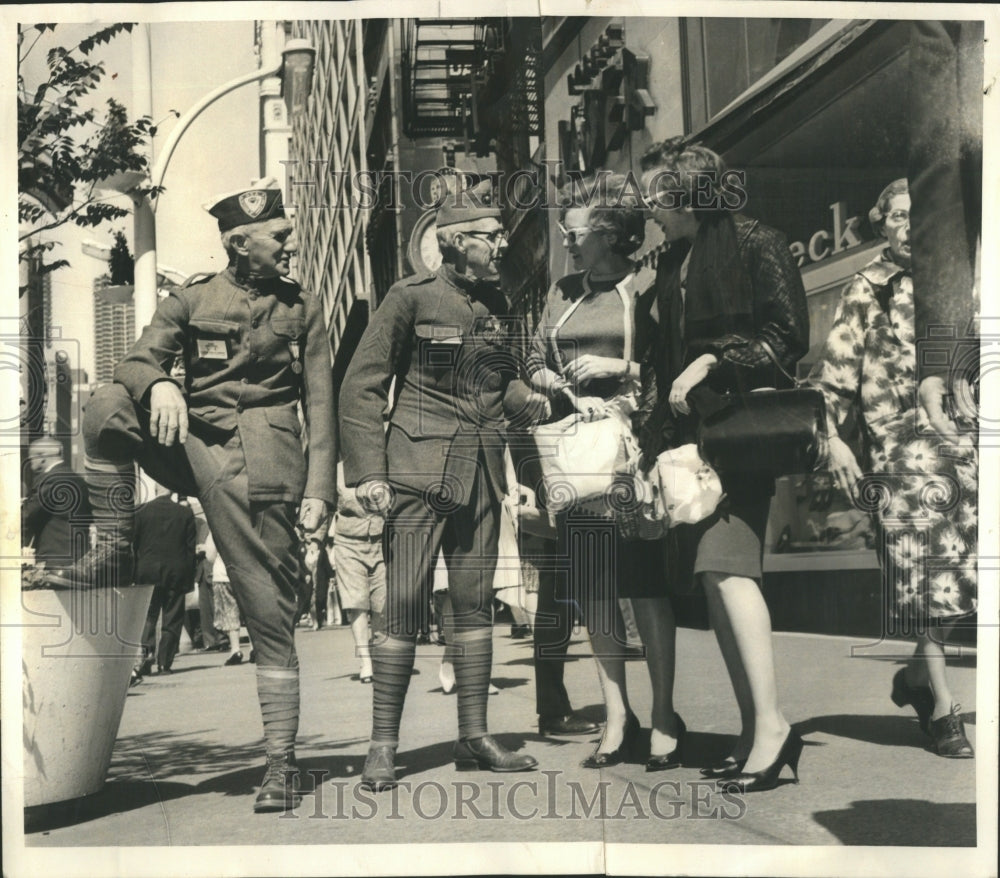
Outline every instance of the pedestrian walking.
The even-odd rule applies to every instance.
[[[156,486],[157,496],[136,511],[134,529],[135,574],[137,582],[152,583],[154,587],[142,635],[143,659],[137,671],[141,677],[150,674],[155,656],[158,674],[171,674],[184,622],[186,597],[194,588],[196,537],[195,517],[190,508],[175,502],[166,488]],[[157,621],[161,623],[158,649],[156,643]]]

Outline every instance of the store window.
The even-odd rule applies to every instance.
[[[777,67],[787,61],[815,37],[832,20],[826,19],[728,18],[683,18],[687,90],[688,130],[696,130],[709,122],[738,97]]]

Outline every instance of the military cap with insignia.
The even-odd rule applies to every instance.
[[[492,183],[487,179],[473,187],[454,193],[450,193],[438,209],[435,224],[439,228],[462,223],[468,223],[487,218],[501,219],[501,214],[498,206],[494,203],[492,195]]]
[[[220,196],[203,206],[217,220],[221,234],[239,226],[275,219],[285,219],[281,190],[273,185],[274,180],[264,180],[258,186]]]

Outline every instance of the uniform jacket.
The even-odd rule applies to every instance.
[[[184,381],[192,432],[207,441],[222,441],[238,429],[246,461],[252,499],[298,502],[305,496],[335,502],[336,435],[330,358],[325,326],[318,301],[292,281],[278,278],[242,282],[231,269],[172,292],[159,306],[152,321],[116,369],[115,377],[141,405],[147,406],[151,384],[168,378],[175,357],[183,358],[186,374]],[[308,454],[304,453],[297,403],[301,398],[308,428]]]
[[[507,313],[506,299],[494,285],[466,280],[445,265],[435,274],[407,278],[394,285],[373,315],[344,378],[340,399],[340,430],[346,483],[350,488],[367,478],[382,478],[417,491],[443,487],[444,492],[461,497],[472,483],[480,449],[485,457],[489,477],[498,497],[506,493],[503,452],[505,396],[508,410],[517,410],[530,391],[517,377],[519,367],[509,344],[509,325],[498,319]],[[386,431],[383,416],[389,400],[389,388],[396,377],[396,401]]]
[[[194,514],[190,508],[174,502],[164,494],[138,508],[135,518],[134,544],[136,559],[136,581],[149,582],[156,584],[178,583],[185,592],[193,590],[195,570],[196,527]]]
[[[87,532],[90,510],[86,485],[82,476],[63,463],[58,463],[36,478],[36,484],[22,506],[22,538],[25,543],[34,540],[35,558],[39,561],[60,562],[64,563],[72,558],[74,533],[83,534],[79,538],[84,546],[88,544]]]

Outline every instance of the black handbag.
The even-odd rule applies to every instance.
[[[821,458],[825,436],[825,401],[820,391],[803,386],[784,370],[768,344],[759,342],[780,371],[797,385],[792,390],[762,389],[743,394],[731,393],[722,396],[718,408],[702,417],[698,431],[698,446],[702,458],[719,473],[739,473],[777,476],[811,472]]]

